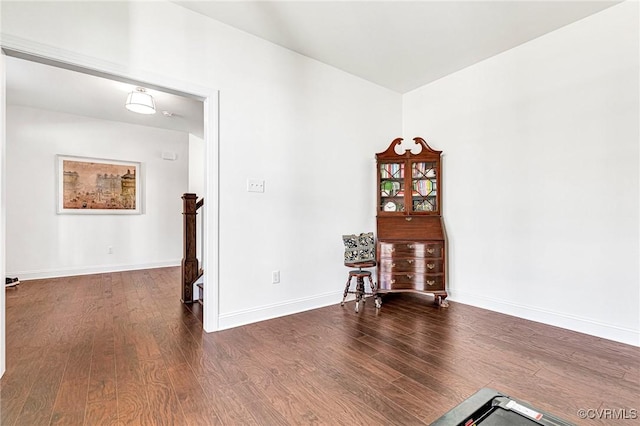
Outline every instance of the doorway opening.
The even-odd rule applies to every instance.
[[[111,64],[97,64],[94,58],[74,58],[73,62],[57,59],[65,56],[61,52],[51,51],[35,54],[3,47],[2,52],[2,86],[4,115],[19,102],[22,112],[30,109],[31,113],[21,114],[22,119],[45,109],[63,117],[78,117],[75,124],[73,118],[59,125],[69,127],[69,132],[74,133],[74,124],[80,127],[86,125],[88,121],[102,120],[123,127],[131,125],[146,126],[152,131],[183,132],[188,135],[189,147],[185,148],[187,159],[190,151],[200,153],[204,158],[192,158],[187,161],[197,165],[193,167],[187,166],[189,177],[183,192],[193,192],[195,187],[199,196],[207,199],[207,208],[202,218],[203,226],[206,230],[202,235],[202,263],[205,268],[203,303],[203,327],[206,332],[218,330],[218,252],[218,91],[156,76],[149,78],[137,75],[124,75],[113,69]],[[142,117],[125,110],[124,103],[127,93],[133,87],[143,87],[156,98],[157,112],[155,119],[164,120],[165,126],[140,121]],[[31,167],[14,158],[11,149],[2,167],[1,173],[4,185],[1,196],[3,220],[12,228],[13,206],[7,203],[7,196],[13,177],[6,174],[15,167]],[[4,330],[5,306],[3,293],[0,303],[2,352],[0,358],[0,376],[4,370],[5,351]],[[109,96],[122,96],[118,106],[121,111],[111,113],[106,110],[105,104]],[[165,163],[177,157],[175,150],[164,150],[158,147],[158,157]],[[6,249],[2,254],[2,273],[11,272],[14,267]],[[53,78],[29,78],[24,69],[36,72],[52,71]],[[101,83],[91,89],[79,89],[74,84],[90,80]],[[7,152],[7,126],[3,126],[2,151]],[[109,158],[118,157],[117,153],[110,155],[109,147],[105,147],[99,156]],[[20,80],[15,86],[13,67],[26,67],[19,70]],[[38,89],[38,81],[50,86],[48,93]],[[200,115],[192,116],[193,105],[199,105]],[[105,253],[116,253],[116,247],[105,248]],[[9,230],[4,230],[3,241],[8,241]],[[52,184],[46,190],[56,193],[56,187]],[[152,214],[144,209],[151,206],[143,203],[143,214]],[[165,231],[160,227],[155,230],[155,234],[161,234]],[[189,148],[193,143],[200,146],[194,150]],[[35,136],[46,140],[46,133]],[[144,198],[151,189],[142,190]],[[15,116],[12,111],[11,117],[6,117],[7,123]],[[148,181],[154,177],[148,173],[145,177]],[[92,272],[89,267],[86,273],[97,273],[102,271]],[[114,93],[108,94],[102,90],[110,90]],[[125,114],[123,119],[117,116],[121,113]],[[14,248],[7,244],[10,253]],[[106,272],[114,265],[107,265]],[[59,240],[56,245],[64,247]],[[71,105],[78,100],[80,105]],[[48,274],[56,272],[49,269]],[[51,182],[56,180],[51,176]]]

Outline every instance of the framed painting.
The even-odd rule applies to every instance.
[[[135,162],[57,155],[58,193],[58,206],[57,210],[59,214],[141,214],[141,187],[140,162]]]

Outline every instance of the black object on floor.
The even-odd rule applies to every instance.
[[[13,278],[9,277],[6,277],[5,283],[5,287],[11,287],[19,285],[20,283],[19,279],[17,277]]]
[[[550,426],[576,426],[548,413],[536,409],[524,402],[515,399],[489,388],[483,388],[435,421],[431,426],[473,426],[477,425],[488,426],[533,426],[537,425]]]

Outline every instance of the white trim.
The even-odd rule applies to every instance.
[[[5,276],[6,264],[5,266],[6,250],[6,188],[5,184],[6,170],[6,79],[6,58],[4,52],[0,52],[0,130],[0,161],[0,276]],[[6,317],[5,290],[0,293],[0,376],[1,378],[6,370]]]
[[[118,272],[136,270],[150,269],[180,266],[181,260],[167,260],[169,261],[154,262],[138,264],[125,264],[103,265],[90,266],[74,268],[49,269],[33,271],[11,271],[7,272],[7,276],[13,277],[17,277],[22,281],[63,277]]]
[[[216,90],[189,82],[175,80],[147,70],[134,69],[120,64],[88,56],[40,43],[34,42],[10,35],[0,33],[0,47],[12,56],[55,66],[62,68],[91,74],[113,80],[141,85],[150,89],[156,89],[170,93],[202,100],[218,92]]]
[[[212,332],[220,329],[219,308],[219,218],[219,98],[219,92],[215,92],[204,100],[205,175],[206,175],[202,225],[204,230],[202,243],[203,251],[203,262],[202,267],[205,272],[203,279],[203,329],[207,332]]]
[[[298,313],[328,306],[339,304],[343,296],[343,291],[326,293],[316,296],[298,299],[254,308],[220,315],[219,330],[232,328],[270,319]],[[345,306],[343,308],[353,311],[353,305]]]
[[[554,326],[635,346],[640,346],[640,331],[600,322],[555,311],[544,310],[536,307],[517,304],[504,300],[462,291],[456,291],[449,294],[449,300],[513,316],[524,319]]]
[[[217,90],[188,82],[176,80],[144,70],[132,69],[126,66],[51,46],[0,33],[0,47],[7,50],[12,55],[55,65],[60,67],[88,72],[108,78],[135,83],[151,88],[158,88],[164,91],[173,91],[202,100],[205,106],[204,125],[205,131],[204,135],[206,159],[205,172],[206,177],[205,190],[206,203],[208,207],[204,222],[207,230],[203,239],[203,248],[204,254],[203,265],[207,265],[205,280],[208,284],[204,293],[203,329],[207,332],[218,331],[219,297],[219,254],[218,246],[219,234],[219,201],[218,197],[219,167],[219,143],[218,118],[219,98]],[[0,362],[4,360],[4,347],[3,352]],[[0,315],[6,315],[3,308]],[[4,261],[4,252],[1,257]]]

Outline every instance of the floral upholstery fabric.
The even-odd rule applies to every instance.
[[[342,235],[343,241],[345,247],[344,260],[345,263],[352,263],[370,261],[375,261],[375,239],[373,233],[369,232],[370,233],[362,233],[358,235],[353,234],[349,235]]]

